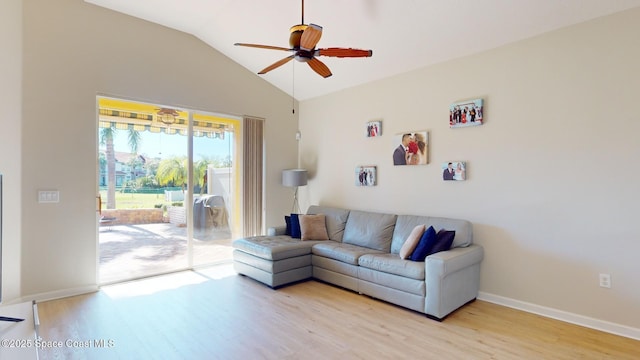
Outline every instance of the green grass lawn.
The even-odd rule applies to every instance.
[[[162,205],[171,205],[171,203],[166,201],[164,194],[154,194],[132,193],[124,193],[116,191],[115,197],[116,203],[116,209],[128,209],[151,208],[156,208]],[[102,209],[106,209],[107,197],[106,191],[101,191],[100,193],[102,197]]]

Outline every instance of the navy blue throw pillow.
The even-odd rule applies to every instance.
[[[437,239],[437,235],[433,226],[430,226],[423,234],[418,244],[411,255],[410,260],[415,261],[424,261],[429,251],[433,248],[435,244]]]
[[[290,236],[293,238],[297,238],[300,239],[301,237],[301,231],[299,218],[298,215],[300,214],[291,214],[291,232]]]
[[[291,217],[285,215],[285,220],[286,226],[285,235],[291,235]]]
[[[427,256],[442,251],[446,251],[450,249],[455,236],[455,231],[449,231],[442,229],[437,234],[437,239],[435,244],[432,249],[428,252]]]

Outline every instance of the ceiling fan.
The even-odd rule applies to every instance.
[[[349,48],[315,48],[321,37],[322,33],[322,27],[315,24],[304,24],[304,0],[302,0],[302,19],[301,23],[290,28],[289,48],[274,46],[256,44],[240,43],[235,43],[236,46],[241,46],[284,51],[293,52],[293,54],[274,63],[261,70],[258,74],[264,74],[281,66],[287,63],[293,59],[307,63],[316,73],[325,78],[330,77],[332,74],[329,68],[321,61],[317,59],[318,56],[337,57],[341,58],[372,57],[372,50],[365,50]]]
[[[170,126],[171,124],[175,123],[177,118],[179,115],[178,111],[174,109],[168,108],[157,108],[156,110],[157,112],[157,116],[158,120],[165,124]]]

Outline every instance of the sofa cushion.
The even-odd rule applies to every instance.
[[[422,224],[415,227],[409,235],[407,239],[401,248],[399,254],[401,259],[407,259],[413,252],[425,230],[425,225]]]
[[[361,256],[358,261],[359,266],[383,272],[419,280],[425,280],[425,267],[423,263],[400,259],[396,254],[385,253],[383,254],[366,254]]]
[[[385,252],[389,252],[391,244],[391,237],[393,233],[397,216],[390,214],[377,213],[352,210],[349,214],[345,228],[343,238],[343,242]]]
[[[343,235],[345,227],[349,214],[349,210],[324,206],[311,205],[307,210],[307,214],[324,214],[327,232],[329,239],[332,240],[341,242],[343,239]]]
[[[325,222],[325,217],[322,213],[317,215],[299,215],[300,226],[301,230],[301,240],[329,240],[327,233]]]
[[[311,254],[302,255],[283,259],[277,261],[269,260],[257,257],[240,250],[236,249],[233,252],[233,262],[240,262],[268,273],[274,274],[304,267],[311,266]]]
[[[433,226],[436,230],[444,229],[456,231],[456,235],[451,247],[466,247],[472,244],[472,225],[469,221],[457,219],[436,217],[409,215],[398,215],[396,225],[393,234],[391,248],[391,253],[398,254],[403,244],[414,227],[421,224],[428,226]]]
[[[424,279],[419,280],[366,268],[362,266],[358,266],[358,291],[364,294],[418,311],[424,312],[424,300],[426,292],[426,283]],[[413,358],[404,356],[398,358]],[[412,305],[413,301],[417,302]]]
[[[453,219],[449,218],[429,217],[430,222],[424,224],[431,225],[436,229],[445,229],[451,231],[455,231],[455,237],[451,247],[467,247],[473,243],[473,236],[472,223],[465,220]]]
[[[278,236],[258,236],[239,239],[234,240],[232,244],[234,248],[249,254],[268,260],[279,260],[292,257],[309,254],[311,253],[311,247],[317,242],[313,241],[302,241],[283,234]]]
[[[358,260],[362,255],[370,253],[382,253],[382,252],[354,245],[332,241],[325,241],[323,242],[317,242],[312,248],[312,253],[315,255],[321,256],[354,265],[358,265]]]
[[[435,244],[437,240],[437,235],[433,226],[430,226],[424,233],[415,249],[410,258],[412,261],[423,262],[428,254],[431,250]]]

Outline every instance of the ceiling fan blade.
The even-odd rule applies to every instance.
[[[265,45],[256,44],[240,43],[236,43],[233,45],[238,46],[251,47],[258,48],[274,50],[290,51],[294,51],[294,49],[281,47]]]
[[[316,56],[324,56],[345,58],[348,57],[372,57],[372,50],[366,50],[347,48],[324,48],[322,49],[317,49],[315,53]]]
[[[307,28],[303,32],[300,42],[300,48],[303,50],[310,51],[315,48],[316,45],[319,41],[322,35],[322,27],[318,25],[314,24],[309,24]]]
[[[294,55],[290,55],[292,56],[286,57],[265,68],[259,72],[257,73],[260,74],[264,74],[268,72],[285,64],[290,61],[294,58]]]
[[[313,70],[321,76],[325,78],[332,76],[332,74],[328,67],[322,62],[319,60],[315,58],[311,58],[307,63]]]

